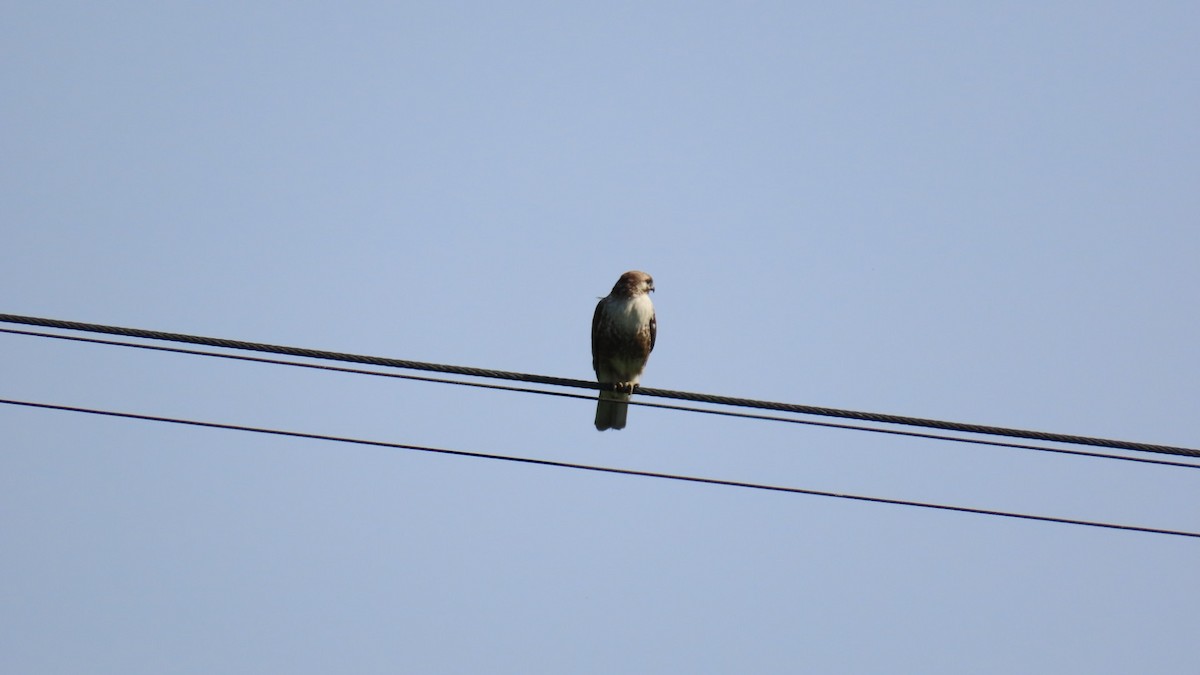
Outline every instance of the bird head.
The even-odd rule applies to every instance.
[[[623,273],[615,285],[613,291],[622,294],[634,295],[640,293],[649,293],[655,291],[653,279],[650,275],[645,272],[634,270]]]

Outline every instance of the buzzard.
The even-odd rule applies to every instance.
[[[592,323],[592,346],[593,366],[598,382],[614,384],[615,391],[600,391],[594,424],[597,430],[621,429],[626,426],[629,397],[638,383],[656,339],[656,319],[649,293],[654,290],[653,278],[648,274],[640,271],[628,271],[619,278],[609,295],[601,299],[596,306]]]

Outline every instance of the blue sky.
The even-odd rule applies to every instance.
[[[62,3],[13,4],[0,22],[0,195],[2,312],[588,379],[593,304],[627,268],[653,273],[660,334],[643,385],[1185,446],[1199,446],[1200,253],[1200,11],[1192,3],[845,3],[828,7],[795,3]],[[1191,540],[536,467],[0,406],[5,438],[0,456],[0,671],[48,673],[373,672],[971,672],[1188,673],[1194,665],[1200,547]],[[0,335],[0,397],[1120,523],[1200,531],[1196,471],[636,408],[625,431],[596,433],[593,403]]]

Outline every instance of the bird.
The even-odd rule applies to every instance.
[[[593,365],[598,383],[614,385],[612,390],[601,390],[596,407],[595,426],[597,430],[622,429],[626,426],[629,397],[637,385],[656,340],[657,327],[655,313],[649,294],[655,290],[651,275],[641,271],[633,270],[623,273],[607,296],[600,299],[593,315],[591,338]]]

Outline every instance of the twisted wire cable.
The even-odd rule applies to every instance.
[[[364,364],[387,367],[596,390],[611,389],[612,385],[567,378],[363,355],[141,329],[8,314],[0,314],[0,322],[39,326],[60,329],[202,345],[227,349],[280,354],[297,357]],[[797,414],[855,420],[903,426],[911,426],[965,433],[1016,438],[1200,458],[1200,449],[1002,427],[878,413],[651,388],[638,387],[635,392],[644,396],[667,398],[718,405],[751,408]]]

